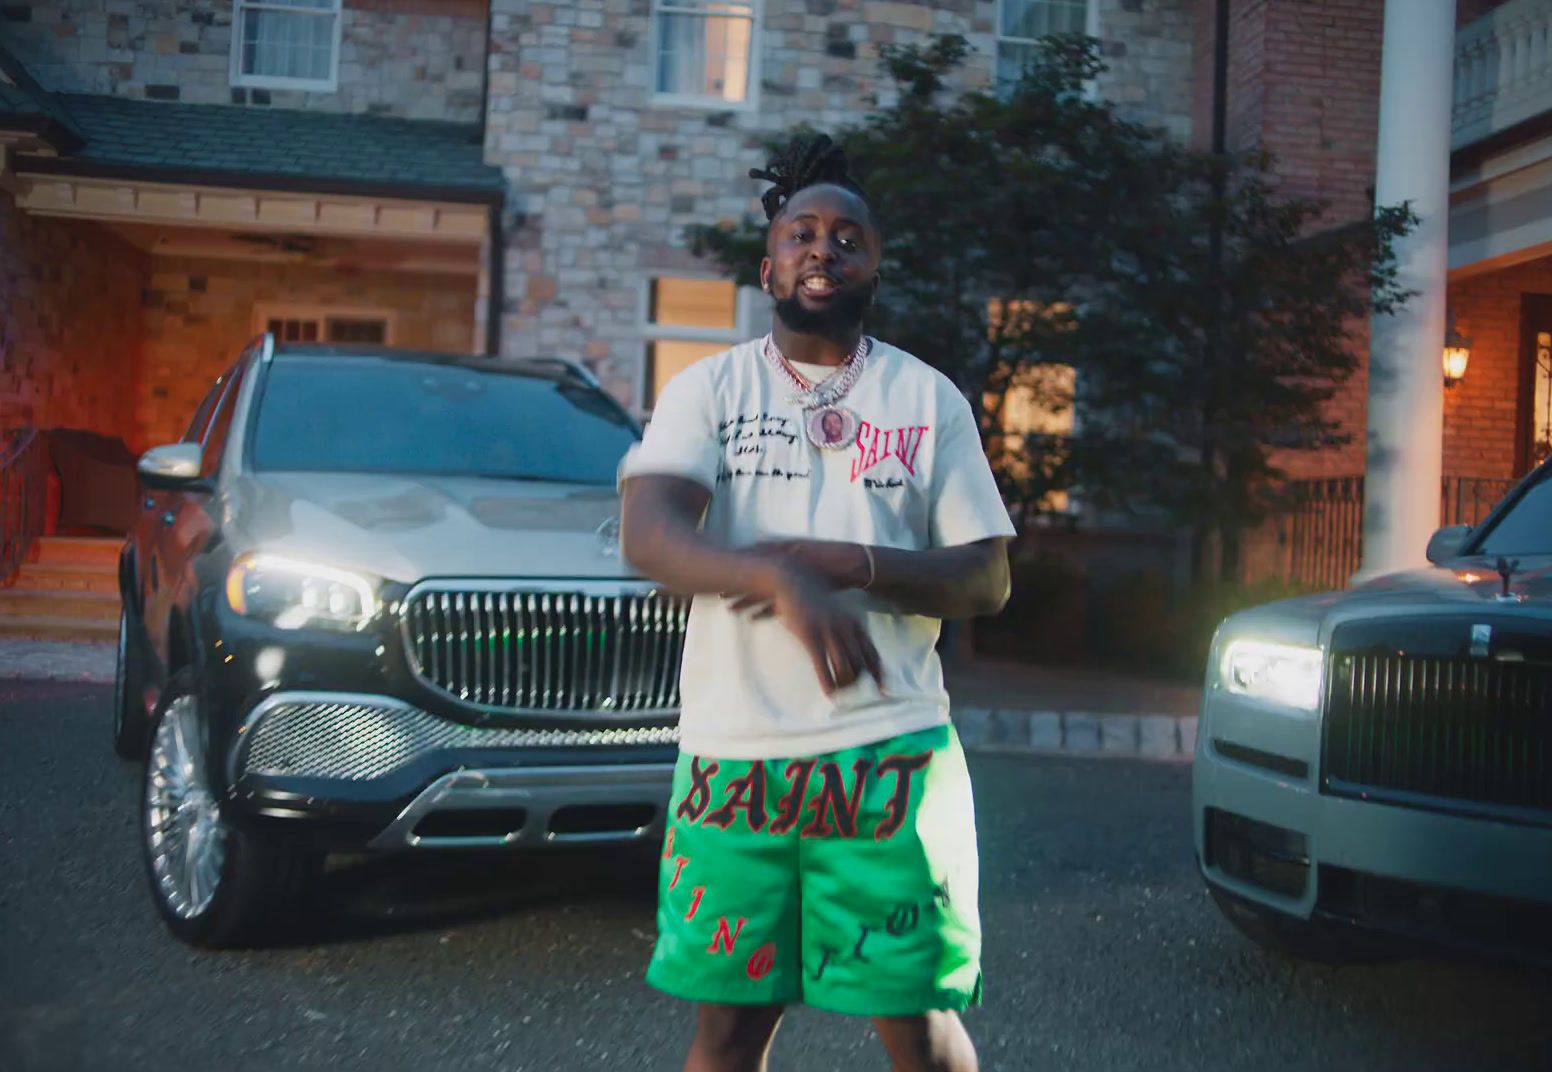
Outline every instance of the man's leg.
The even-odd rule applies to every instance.
[[[873,1022],[891,1060],[894,1072],[977,1072],[978,1064],[973,1046],[958,1015],[951,1011],[933,1011],[918,1016],[874,1018]]]
[[[698,1006],[697,1028],[685,1066],[685,1072],[765,1072],[768,1051],[784,1010],[783,1006],[749,1006],[702,1004]]]

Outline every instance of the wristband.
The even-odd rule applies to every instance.
[[[866,582],[860,586],[860,590],[865,591],[869,589],[876,578],[876,565],[874,553],[871,547],[866,544],[859,544],[865,555],[868,566],[868,578]]]

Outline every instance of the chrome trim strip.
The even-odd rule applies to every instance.
[[[501,848],[578,843],[649,841],[662,833],[675,769],[672,763],[621,766],[537,767],[485,770],[475,769],[452,772],[429,784],[367,847],[376,850],[420,848]],[[504,836],[430,837],[414,835],[414,828],[427,816],[438,812],[520,806],[527,813],[523,827]],[[548,829],[555,812],[564,807],[593,804],[642,804],[657,808],[652,822],[628,831],[555,834]]]

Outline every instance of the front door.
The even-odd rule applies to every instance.
[[[1552,454],[1552,294],[1524,294],[1522,298],[1519,410],[1517,428],[1516,475],[1524,474]]]

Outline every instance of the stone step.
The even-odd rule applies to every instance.
[[[81,591],[116,594],[118,590],[116,565],[110,566],[94,563],[71,563],[49,564],[30,562],[22,565],[14,581],[14,587],[23,589]]]
[[[43,639],[85,642],[114,642],[117,636],[117,621],[94,622],[65,618],[37,617],[0,617],[0,637],[16,639]]]
[[[43,618],[64,620],[75,619],[89,624],[100,622],[117,622],[121,602],[116,594],[87,591],[12,587],[0,590],[0,623],[15,619]]]
[[[38,540],[31,555],[31,561],[42,565],[83,564],[91,565],[104,564],[111,569],[115,569],[124,541],[119,538],[45,536]]]

